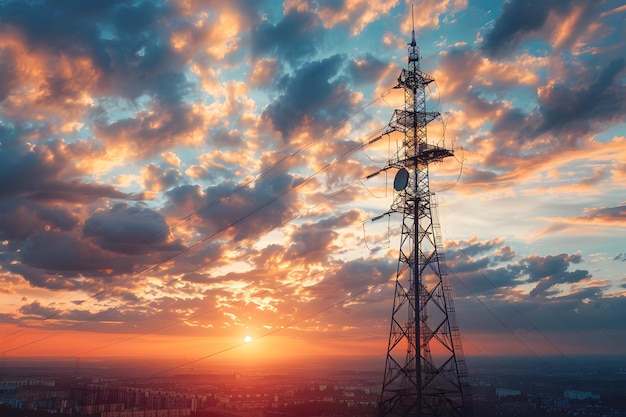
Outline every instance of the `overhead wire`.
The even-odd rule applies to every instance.
[[[359,297],[372,289],[371,287],[363,291],[325,308],[310,315],[293,321],[286,326],[282,326],[261,336],[262,337],[268,336],[289,327],[291,327],[296,324],[309,319],[312,317],[337,306],[345,303],[356,297]],[[246,342],[234,345],[213,353],[194,360],[186,362],[176,367],[165,370],[158,373],[157,374],[168,372],[194,363],[226,352],[232,350],[245,344]],[[328,165],[313,175],[316,175],[329,167]],[[336,161],[343,160],[344,155],[331,163],[331,166]],[[381,282],[374,287],[376,287],[383,284]],[[350,150],[347,154],[352,154]]]
[[[433,80],[436,90],[437,94],[437,103],[432,107],[434,108],[438,108],[441,103],[441,93],[437,83],[435,78],[435,80]],[[431,84],[427,84],[427,87],[432,97],[432,89],[430,85]]]
[[[490,313],[492,317],[496,319],[501,326],[505,329],[522,345],[534,356],[546,365],[549,366],[549,364],[529,345],[521,338],[492,310],[459,278],[449,267],[448,269],[457,280],[458,282],[462,284],[465,289],[480,303],[482,307]]]
[[[465,159],[462,157],[460,165],[459,172],[454,182],[450,185],[444,188],[435,191],[436,193],[448,191],[455,187],[459,182],[463,172],[464,164]]]
[[[375,160],[371,157],[369,155],[366,151],[364,151],[364,155],[365,155],[367,159],[376,164],[383,164],[387,161],[377,161]]]
[[[89,353],[132,340],[143,335],[155,333],[180,324],[180,320],[172,324],[159,327],[147,332],[139,333],[133,336],[82,352],[72,355],[72,357]],[[57,336],[65,331],[73,330],[81,326],[94,321],[93,317],[91,320],[78,322],[72,327],[68,329],[60,329],[55,332],[40,338],[4,351],[4,355],[9,352],[21,349],[51,338]],[[351,184],[331,194],[314,206],[305,210],[308,212],[321,205],[355,185],[356,181]],[[124,305],[119,305],[112,309],[105,310],[96,316],[99,320],[105,315],[124,307]],[[222,256],[205,263],[188,272],[195,272],[220,259]],[[296,215],[284,220],[278,227],[281,227],[297,218],[302,216],[302,211]],[[294,282],[288,282],[273,289],[266,289],[255,295],[256,296],[262,295],[266,292],[276,290],[293,283]],[[193,319],[220,310],[215,308],[214,310],[185,318],[185,320]],[[313,275],[306,276],[295,281],[296,282],[316,276],[320,273],[314,273]],[[246,243],[243,243],[237,247],[230,250],[234,251],[246,247]],[[166,284],[168,286],[179,280],[174,279]],[[256,239],[268,232],[265,232],[255,236]]]
[[[570,360],[573,360],[564,352],[550,339],[540,330],[537,327],[527,316],[512,303],[508,299],[506,301],[514,310],[519,316],[523,318],[526,323],[545,340],[561,355]],[[498,289],[493,282],[489,278],[480,267],[478,270],[485,280],[496,290]],[[461,248],[460,251],[469,259],[471,259]]]
[[[148,239],[152,240],[163,234],[167,234],[173,229],[175,229],[199,217],[207,212],[216,205],[237,194],[280,166],[286,161],[296,156],[324,138],[329,136],[338,130],[350,120],[357,115],[361,113],[378,101],[384,97],[382,96],[386,94],[391,90],[387,90],[379,96],[362,106],[356,111],[347,116],[330,129],[306,143],[301,147],[294,151],[284,156],[274,163],[249,180],[241,184],[230,192],[212,201],[208,204],[188,215],[173,225]]]
[[[155,328],[149,331],[133,335],[121,340],[115,341],[92,349],[68,356],[73,357],[83,355],[133,340],[139,337],[165,330],[181,324],[180,320],[173,323]],[[286,282],[276,287],[263,289],[250,296],[252,297],[258,297],[291,285],[297,284],[298,282],[313,278],[325,272],[324,270],[319,270],[310,275],[305,275],[300,278]],[[356,183],[355,182],[332,194],[311,208],[308,209],[307,212],[326,202],[335,196],[344,192],[349,188],[353,187]],[[199,318],[206,315],[214,313],[222,309],[218,307],[213,309],[184,318],[183,321],[187,321]],[[301,217],[301,213],[284,221],[279,227],[293,221],[296,217]],[[190,272],[198,271],[209,263],[205,263]],[[243,244],[233,250],[238,250],[246,246]],[[235,304],[243,302],[245,300],[238,300]],[[255,238],[257,238],[266,233],[263,233]]]
[[[374,99],[362,106],[355,112],[347,116],[329,130],[323,133],[296,150],[280,159],[276,162],[248,181],[239,185],[233,190],[227,194],[216,199],[199,209],[189,214],[175,224],[164,229],[145,239],[142,243],[144,244],[157,239],[164,234],[168,234],[180,226],[185,224],[205,213],[215,206],[222,203],[227,199],[237,194],[287,161],[312,146],[317,142],[335,132],[351,119],[364,111],[386,95],[390,90],[389,88]],[[127,278],[120,281],[117,285],[124,284],[134,277],[152,269],[149,267],[133,274]],[[101,296],[109,290],[105,289],[87,298],[85,301]],[[55,317],[64,310],[61,310],[44,317],[42,321]],[[7,337],[22,332],[26,328],[23,328],[2,336]],[[161,260],[160,264],[164,263],[172,259],[166,257]]]
[[[389,103],[387,101],[385,98],[385,96],[389,94],[393,89],[397,88],[398,87],[394,87],[390,88],[385,91],[379,96],[383,101],[389,108],[394,108],[394,109],[396,108]]]
[[[363,184],[363,186],[371,196],[377,199],[387,198],[387,187],[385,187],[385,195],[381,196],[378,196],[372,192],[368,186],[363,182],[363,178],[361,178],[357,181],[359,181],[362,186]]]
[[[372,101],[355,113],[327,132],[293,152],[283,157],[250,180],[241,184],[229,193],[216,199],[200,209],[184,217],[165,230],[146,239],[143,243],[149,243],[174,230],[200,217],[212,208],[245,189],[277,168],[287,160],[296,156],[323,138],[338,130],[341,126],[357,114],[361,112],[381,98],[387,103],[382,93],[380,97]],[[342,162],[353,153],[363,148],[362,144],[350,149],[349,151],[314,173],[299,184],[291,188],[244,216],[238,219],[221,229],[197,241],[183,250],[162,259],[157,263],[145,268],[116,284],[118,286],[137,276],[153,271],[164,264],[184,254],[199,245],[213,239],[233,227],[256,215],[270,205],[283,198],[288,194],[297,190],[321,173],[338,163]],[[382,282],[362,291],[304,317],[294,320],[286,325],[275,329],[260,336],[260,338],[269,336],[287,328],[292,327],[317,315],[348,302],[365,294],[384,283]],[[239,347],[246,343],[234,345],[192,361],[183,364],[179,366],[162,371],[157,374],[166,372],[221,354]],[[535,355],[537,354],[529,347],[498,317],[457,277],[467,290],[510,332]],[[559,352],[567,357],[557,346],[544,335],[513,305],[514,309]],[[463,171],[464,158],[462,158],[460,172],[453,185],[440,191],[446,191],[454,187],[459,181]],[[97,298],[109,290],[102,290],[87,299]],[[261,292],[273,291],[291,283],[285,283],[273,289],[267,289]],[[43,320],[55,317],[63,311],[61,311],[48,316]],[[495,287],[495,286],[481,270],[481,274]],[[155,331],[159,331],[171,326],[162,326]],[[9,349],[2,352],[5,354],[16,349]],[[367,187],[367,191],[376,197]],[[365,152],[367,158],[373,161]],[[200,315],[209,314],[208,311]],[[22,346],[30,346],[30,343]],[[201,315],[191,317],[196,318]],[[37,341],[48,339],[44,338]]]
[[[472,295],[498,322],[534,355],[545,363],[545,361],[526,343],[513,332],[507,324],[503,321],[461,280],[453,273],[455,277]],[[554,348],[562,355],[571,360],[567,355],[546,336],[515,306],[506,300],[523,319]],[[460,162],[455,152],[453,156],[460,165],[459,173],[453,184],[449,186],[437,191],[438,192],[448,191],[457,185],[462,175],[464,166],[465,159],[464,152]],[[439,114],[442,126],[442,136],[441,140],[445,141],[445,134],[447,129],[447,125],[441,114]],[[484,278],[495,288],[495,286],[481,269],[478,270]],[[438,99],[440,100],[441,96],[439,88],[435,80],[435,86],[439,92]],[[470,259],[464,251],[460,249],[463,254]],[[433,94],[430,85],[428,85],[429,91]],[[434,108],[438,107],[440,102],[438,102]],[[462,146],[460,149],[463,150]]]
[[[100,347],[81,352],[75,355],[71,355],[72,357],[89,353],[132,340],[143,335],[154,333],[181,324],[178,322],[156,328],[150,331],[137,334],[122,340],[116,341]],[[344,192],[348,189],[354,186],[358,182],[363,185],[363,176],[351,184],[331,194],[311,208],[305,211],[309,212],[320,205],[325,203],[334,197]],[[253,295],[258,297],[270,291],[274,291],[288,285],[291,285],[299,281],[310,278],[324,271],[320,271],[312,275],[308,275],[294,281],[285,283],[275,288],[263,290]],[[184,318],[185,322],[220,310],[217,308],[206,312]],[[275,228],[279,228],[299,217],[302,217],[302,212],[285,220]],[[209,264],[220,259],[223,255],[203,264],[188,272],[195,272],[203,268]],[[245,242],[236,248],[229,251],[236,251],[246,246]],[[179,280],[174,278],[172,281],[168,282],[168,286]],[[255,236],[256,239],[268,232]],[[389,233],[388,235],[387,245],[389,246]],[[369,248],[365,240],[365,245]],[[370,190],[364,186],[368,191]]]
[[[372,218],[362,221],[363,233],[363,241],[367,249],[371,252],[378,250],[377,248],[371,248],[367,242],[367,237],[365,224],[368,222],[372,222],[376,220],[375,218]],[[387,215],[388,219],[386,244],[385,248],[389,248],[390,246],[391,235],[390,228],[390,222],[391,216],[388,215],[391,213],[386,213],[382,216]]]
[[[172,324],[158,327],[148,332],[146,332],[123,339],[86,351],[71,356],[79,356],[129,341],[141,336],[157,332],[180,324],[180,321]],[[265,289],[254,295],[257,296],[262,295],[268,292],[276,290],[286,286],[292,285],[304,279],[309,279],[318,275],[326,271],[319,271],[311,275],[308,275],[294,281],[287,282],[273,289]],[[290,323],[287,327],[290,327],[298,323],[346,302],[360,295],[367,290],[364,291],[326,308],[306,317]],[[3,352],[5,356],[9,352],[26,347],[58,335],[60,331],[14,348],[8,349]],[[212,310],[198,314],[194,316],[185,318],[187,320],[197,318],[220,310],[220,307]],[[334,193],[318,204],[318,205],[323,203],[354,185],[354,183]],[[208,356],[214,356],[240,346],[238,345],[215,353]],[[277,331],[273,331],[263,336],[267,336]],[[105,313],[109,313],[111,310],[105,310]],[[294,219],[289,219],[286,223]],[[80,322],[79,325],[86,323]],[[375,285],[377,286],[383,283]]]
[[[226,231],[255,215],[270,205],[283,198],[287,195],[301,188],[306,185],[316,177],[339,163],[344,161],[355,152],[372,143],[379,138],[376,137],[365,142],[359,143],[349,149],[341,155],[325,165],[291,188],[284,191],[270,200],[259,206],[244,216],[239,218],[218,230],[200,239],[181,251],[166,257],[154,264],[139,271],[134,275],[140,275],[154,270],[160,266],[202,244],[220,235]]]
[[[509,328],[509,326],[503,321],[461,280],[453,273],[455,277],[490,314],[523,345],[534,355],[545,363],[545,361],[534,350]],[[565,353],[544,334],[515,306],[507,300],[507,301],[514,309],[531,327],[535,331],[540,335],[557,351],[568,359],[571,360]],[[449,186],[437,191],[438,192],[448,191],[457,185],[462,175],[464,166],[465,159],[464,152],[460,162],[455,152],[453,156],[460,165],[459,173],[453,184]],[[438,116],[441,120],[442,128],[442,140],[445,140],[445,136],[447,125],[441,114]],[[495,288],[495,286],[481,269],[478,270],[484,278]],[[459,250],[469,259],[472,259],[461,249]],[[440,88],[434,82],[438,92]],[[463,147],[459,148],[464,151]],[[428,87],[430,91],[430,85]],[[438,103],[435,107],[438,107]],[[440,93],[438,97],[440,98]]]
[[[539,335],[562,356],[568,360],[574,363],[573,359],[569,356],[549,338],[529,319],[512,303],[508,300],[505,300],[507,304],[511,306],[516,313]],[[454,275],[457,279],[488,311],[502,323],[499,317],[488,308],[473,291],[466,286],[464,282]],[[481,268],[477,270],[483,278],[496,290],[498,289]],[[472,260],[462,248],[458,250],[465,255],[470,261]],[[506,328],[517,338],[519,339],[507,326]]]
[[[226,231],[255,215],[270,205],[281,199],[290,193],[295,191],[305,185],[318,175],[346,159],[351,155],[357,151],[380,139],[380,135],[357,144],[332,161],[316,171],[294,187],[288,189],[279,195],[268,201],[251,212],[209,235],[193,243],[193,244],[178,252],[163,258],[158,262],[147,267],[116,283],[116,287],[122,285],[138,276],[154,270],[166,263],[188,252],[201,244],[206,242],[220,235]],[[293,157],[310,146],[319,139],[315,140],[282,159],[264,171],[252,180],[241,186],[226,196],[221,197],[208,205],[213,206],[220,203],[237,192],[241,191],[257,179],[274,169],[289,158]],[[5,350],[5,354],[34,344],[50,338],[59,333],[52,333],[36,340]],[[344,119],[340,125],[336,125],[331,131],[337,130],[343,124],[378,100],[377,98],[361,108],[358,112]],[[45,321],[55,317],[68,310],[58,310],[41,319],[40,321]],[[109,291],[109,289],[104,289],[87,298],[87,300],[97,298]],[[113,311],[109,309],[92,316],[91,321]],[[28,329],[24,327],[6,335],[4,337],[12,336]],[[73,329],[85,323],[80,321],[77,325],[67,330]],[[187,219],[191,219],[197,212],[186,217]],[[209,206],[205,206],[205,210]]]
[[[324,166],[294,187],[289,189],[255,209],[246,215],[238,219],[200,240],[196,242],[192,245],[178,252],[163,259],[157,263],[145,268],[124,281],[126,282],[131,278],[154,270],[165,263],[183,254],[205,242],[218,236],[233,227],[255,215],[271,204],[272,204],[290,193],[295,191],[305,185],[319,174],[324,171],[344,160],[363,146],[364,146],[376,138],[355,145],[339,157]],[[6,353],[20,349],[48,339],[59,334],[62,330],[58,330],[57,333],[52,333],[35,340],[9,349],[5,349],[2,353]],[[96,318],[100,318],[114,310],[104,310],[93,317],[91,321]],[[55,317],[63,312],[60,310],[46,317],[48,319]],[[74,329],[86,323],[87,322],[79,322],[68,330]],[[93,297],[93,298],[107,292],[107,290],[103,290]]]

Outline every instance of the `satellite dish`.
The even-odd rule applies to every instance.
[[[394,180],[394,189],[399,192],[405,189],[408,183],[409,177],[409,173],[405,168],[401,168],[397,173]]]

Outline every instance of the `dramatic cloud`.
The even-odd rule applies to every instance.
[[[252,50],[254,54],[262,56],[265,55],[276,57],[289,63],[296,63],[307,57],[314,56],[319,46],[323,41],[323,33],[319,19],[316,15],[306,12],[290,11],[278,24],[274,25],[268,22],[262,22],[255,30],[252,34]]]
[[[501,54],[504,52],[511,53],[520,41],[522,36],[537,30],[541,28],[545,23],[551,10],[559,2],[553,1],[547,1],[539,3],[533,3],[520,0],[514,0],[505,3],[500,16],[496,21],[494,27],[486,36],[484,47],[485,51],[493,55]],[[564,4],[568,2],[560,2]]]
[[[98,211],[85,222],[83,229],[83,235],[94,240],[97,245],[106,250],[127,254],[145,253],[157,249],[163,249],[169,237],[169,229],[164,219],[157,213],[149,209],[137,207],[130,207],[126,204],[117,204],[107,211]]]
[[[561,85],[550,85],[539,91],[540,112],[542,116],[542,121],[537,130],[539,134],[553,129],[558,133],[569,128],[584,133],[590,129],[586,127],[592,123],[599,123],[615,121],[623,121],[624,110],[626,110],[626,87],[620,77],[625,73],[626,61],[623,57],[609,62],[607,66],[601,70],[596,79],[588,83],[580,83],[585,87],[572,88]]]
[[[344,63],[344,57],[335,55],[321,61],[312,62],[299,69],[294,76],[286,76],[279,80],[278,85],[284,92],[266,108],[264,114],[271,122],[275,129],[279,131],[285,141],[289,141],[290,136],[301,131],[315,129],[316,124],[333,126],[346,117],[354,110],[351,94],[347,86],[341,81],[331,81],[338,77],[341,68]]]
[[[525,259],[522,263],[529,276],[529,282],[538,284],[530,291],[530,296],[534,296],[542,294],[549,294],[549,289],[561,283],[576,283],[586,278],[590,278],[589,272],[585,270],[577,270],[573,272],[566,271],[571,263],[575,264],[580,263],[581,259],[578,255],[570,255],[560,254],[562,255],[542,257],[534,256]]]

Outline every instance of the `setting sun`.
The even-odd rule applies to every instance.
[[[248,335],[244,337],[244,342],[246,343],[250,343],[252,341],[252,337]]]

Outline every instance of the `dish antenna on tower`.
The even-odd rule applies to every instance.
[[[396,174],[394,181],[394,189],[399,192],[405,189],[408,184],[409,177],[409,173],[407,169],[405,168],[400,168]]]

